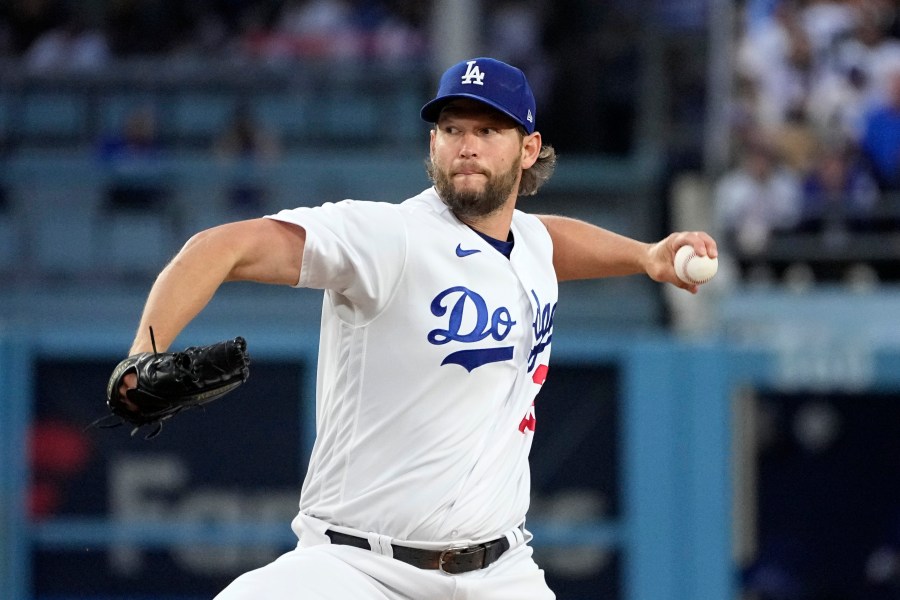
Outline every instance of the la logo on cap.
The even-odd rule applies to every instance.
[[[527,134],[535,132],[536,110],[534,96],[523,72],[516,67],[488,57],[477,57],[458,62],[444,72],[441,78],[436,96],[422,107],[420,115],[427,122],[436,123],[444,106],[451,100],[457,98],[469,98],[483,103],[507,115],[524,128]]]
[[[474,59],[471,61],[467,61],[467,69],[461,79],[461,84],[470,84],[483,85],[483,80],[485,73],[481,72]]]

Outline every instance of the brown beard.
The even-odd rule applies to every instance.
[[[431,160],[426,161],[427,172],[434,185],[441,199],[460,220],[467,221],[484,217],[497,212],[505,203],[517,185],[521,169],[521,159],[517,159],[507,172],[494,176],[492,172],[488,170],[482,171],[488,180],[482,191],[457,191],[448,172],[440,169]]]

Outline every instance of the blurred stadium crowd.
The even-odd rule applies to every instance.
[[[440,28],[477,30],[478,53],[500,57],[525,69],[539,98],[541,130],[561,153],[628,156],[636,147],[641,56],[640,6],[619,2],[523,0],[472,3],[461,17],[458,3],[449,1],[347,0],[12,0],[0,4],[0,271],[27,285],[62,275],[73,281],[99,266],[93,241],[82,230],[143,207],[142,227],[166,211],[184,218],[178,233],[163,235],[175,217],[153,228],[155,240],[141,245],[168,256],[197,223],[190,217],[205,213],[203,224],[280,208],[282,202],[296,202],[296,186],[303,185],[305,202],[331,200],[348,178],[321,176],[321,183],[299,182],[300,171],[287,165],[306,164],[313,149],[340,153],[342,165],[350,148],[366,163],[366,151],[409,159],[420,176],[424,126],[415,115],[432,90],[434,71],[447,63],[435,39],[454,36]],[[217,169],[222,177],[253,181],[235,186],[224,203],[217,189],[198,191],[202,179]],[[410,177],[396,176],[379,192],[388,195]],[[141,272],[155,270],[158,263],[133,257]],[[84,209],[67,221],[59,216],[74,210],[73,197]],[[218,211],[199,209],[197,195]],[[347,166],[360,180],[372,175]]]
[[[735,259],[741,278],[756,283],[783,279],[801,285],[816,281],[849,281],[862,284],[900,279],[893,232],[900,223],[900,19],[896,0],[750,0],[735,4],[728,170],[704,173],[713,183],[714,227]],[[10,59],[33,74],[99,73],[120,59],[209,60],[231,65],[326,61],[362,64],[388,64],[398,61],[423,62],[430,49],[434,3],[393,0],[122,0],[11,0],[0,5],[0,58]],[[508,0],[481,4],[483,51],[526,68],[543,108],[542,129],[560,151],[626,155],[637,145],[640,54],[638,9],[573,1]],[[701,55],[669,45],[663,60],[675,70],[667,76],[674,88],[668,99],[670,112],[702,113],[709,108],[703,93]],[[665,20],[668,2],[650,3]],[[253,112],[244,110],[244,123],[249,126]]]
[[[383,65],[394,63],[428,64],[437,51],[432,42],[437,1],[371,0],[201,0],[193,3],[174,0],[11,0],[0,4],[0,60],[7,58],[31,75],[101,74],[123,60],[147,58],[181,64],[208,61],[221,65],[284,65],[328,61],[344,64]],[[624,153],[631,149],[634,120],[635,69],[639,66],[638,24],[642,7],[626,2],[598,3],[581,0],[503,0],[495,2],[471,2],[468,26],[478,29],[479,53],[499,57],[526,70],[543,111],[541,128],[554,130],[554,144],[567,151]],[[583,115],[579,123],[569,118],[572,109]]]
[[[428,4],[386,0],[261,0],[203,0],[195,2],[181,2],[174,0],[128,0],[69,2],[65,0],[13,0],[0,7],[0,53],[21,57],[34,69],[99,69],[115,58],[150,55],[175,57],[212,56],[220,59],[258,56],[266,58],[292,55],[353,58],[388,58],[420,52]]]
[[[892,0],[750,0],[743,9],[735,48],[732,118],[733,165],[719,180],[714,192],[717,224],[749,279],[762,280],[783,276],[799,284],[817,279],[867,281],[898,278],[894,232],[900,222],[897,197],[900,190],[900,20],[897,3]]]

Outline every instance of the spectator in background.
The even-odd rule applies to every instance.
[[[107,64],[110,58],[110,51],[104,34],[100,29],[88,27],[80,14],[73,14],[64,24],[41,34],[29,48],[25,56],[25,63],[31,70],[43,72],[78,70],[76,71],[96,70]]]
[[[375,59],[385,61],[421,57],[426,47],[426,37],[423,32],[429,3],[415,3],[381,0],[288,0],[279,5],[269,20],[257,19],[253,26],[243,28],[242,45],[248,55],[269,61],[292,60],[299,58],[357,60]]]
[[[801,103],[789,109],[782,124],[775,128],[771,133],[773,148],[782,159],[785,165],[796,173],[802,176],[812,170],[816,159],[816,154],[821,145],[821,141],[816,130],[808,116],[805,106]]]
[[[276,26],[277,32],[291,40],[291,45],[297,53],[313,57],[348,58],[361,55],[364,42],[354,28],[353,15],[350,5],[344,0],[288,0],[283,7]]]
[[[370,39],[367,55],[385,61],[425,56],[427,49],[427,37],[425,33],[430,3],[412,3],[399,0],[390,0],[385,3],[374,0],[370,1],[362,0],[358,4],[356,21]]]
[[[542,43],[543,25],[547,14],[543,3],[526,0],[501,0],[485,4],[486,12],[488,55],[497,57],[511,64],[516,64],[529,73],[529,80],[537,96],[538,105],[546,104],[545,96],[552,80],[551,68]]]
[[[877,105],[865,116],[861,144],[866,157],[871,163],[879,185],[883,191],[892,192],[900,191],[900,65],[896,65],[890,73],[886,82],[887,92],[885,100]]]
[[[245,103],[240,103],[236,108],[231,118],[221,133],[214,142],[214,152],[218,157],[231,160],[235,159],[266,160],[277,158],[280,152],[280,143],[276,136],[257,121],[250,107]]]
[[[250,107],[244,102],[237,106],[234,113],[222,132],[214,141],[213,150],[217,157],[233,169],[233,179],[228,190],[228,203],[230,209],[249,215],[262,214],[267,192],[265,185],[260,179],[257,172],[260,165],[277,159],[281,151],[281,145],[278,138],[257,121]]]
[[[325,36],[343,33],[352,27],[352,13],[350,5],[345,0],[288,0],[283,7],[278,25],[279,29],[285,32],[300,35],[304,34]]]
[[[127,114],[121,131],[101,140],[98,152],[100,160],[108,167],[111,179],[107,194],[106,209],[138,210],[158,208],[165,202],[167,194],[164,186],[160,160],[164,152],[158,136],[156,117],[154,111],[148,107],[140,107]]]
[[[783,165],[768,140],[758,139],[743,149],[738,165],[723,176],[716,186],[714,192],[714,216],[717,230],[734,252],[741,256],[755,256],[765,250],[773,232],[788,230],[794,227],[797,221],[800,207],[800,184],[796,175]]]
[[[799,21],[808,41],[813,65],[813,75],[817,80],[825,70],[831,69],[834,58],[834,49],[839,41],[851,36],[857,25],[860,15],[860,9],[851,2],[844,0],[805,0],[801,5],[799,16]]]
[[[846,243],[848,233],[871,230],[873,223],[873,218],[879,195],[875,180],[859,160],[856,152],[849,143],[822,144],[815,168],[804,180],[798,230],[822,234],[827,245],[834,246]]]
[[[763,22],[745,35],[738,45],[737,54],[737,69],[740,76],[749,80],[757,89],[756,122],[766,128],[776,128],[784,123],[790,111],[805,104],[809,94],[814,66],[812,45],[801,20],[801,12],[797,2],[788,0],[778,3],[774,8],[774,18]]]
[[[66,13],[62,0],[10,0],[0,3],[0,11],[8,25],[11,38],[11,50],[14,55],[23,55],[39,37],[46,32],[61,25],[64,21]]]
[[[883,542],[877,547],[873,549],[867,559],[865,567],[866,583],[866,600],[896,600],[900,595],[900,506],[896,506],[894,514],[885,519],[886,523]]]
[[[155,110],[147,105],[133,109],[126,115],[121,130],[101,140],[99,151],[100,158],[108,163],[125,163],[133,161],[143,161],[156,159],[160,156],[162,148],[158,134]]]
[[[836,135],[858,140],[862,137],[863,117],[874,103],[884,99],[886,75],[900,60],[900,41],[886,35],[887,20],[874,2],[856,4],[857,21],[851,35],[835,41],[829,66],[817,80],[810,94],[809,103],[810,113],[818,128],[827,136]]]
[[[877,1],[871,0],[865,3],[858,3],[859,19],[853,34],[835,46],[839,66],[856,65],[861,68],[868,83],[868,102],[883,99],[887,90],[885,84],[891,72],[900,61],[900,40],[888,35],[888,29],[890,22]]]
[[[825,138],[837,137],[858,140],[862,135],[863,120],[871,95],[871,80],[865,69],[860,64],[852,63],[847,65],[840,71],[834,71],[827,74],[817,83],[811,92],[808,104],[810,118],[817,131]]]

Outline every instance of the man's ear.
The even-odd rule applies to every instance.
[[[527,135],[523,138],[522,157],[522,168],[527,169],[534,165],[539,156],[542,145],[542,140],[540,132],[535,131],[534,133]]]
[[[430,145],[429,143],[431,157],[433,157],[435,148],[436,134],[436,128],[432,127],[430,130]]]

